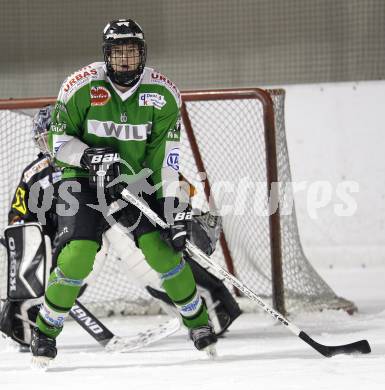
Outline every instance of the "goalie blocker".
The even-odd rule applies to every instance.
[[[15,224],[7,227],[4,231],[4,244],[7,250],[8,259],[7,278],[7,298],[4,302],[0,316],[0,331],[13,339],[21,345],[29,346],[31,339],[31,332],[38,310],[38,306],[42,301],[52,261],[50,240],[48,236],[44,236],[40,223],[26,223],[24,224]]]

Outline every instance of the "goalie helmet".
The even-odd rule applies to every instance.
[[[38,113],[34,116],[32,124],[32,137],[34,142],[41,152],[46,155],[50,155],[48,144],[48,133],[49,127],[51,123],[51,116],[53,109],[53,105],[49,105],[40,109]]]
[[[104,61],[106,65],[107,74],[111,81],[119,85],[130,87],[138,82],[144,70],[147,50],[143,32],[140,26],[134,21],[130,19],[121,19],[109,22],[103,32],[103,47]],[[120,57],[113,53],[117,45],[136,45],[138,50],[138,55],[135,55],[135,64],[131,66],[121,66],[116,62],[123,61],[127,61],[128,52],[124,53],[123,48],[120,53]]]

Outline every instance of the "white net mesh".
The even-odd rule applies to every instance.
[[[336,309],[341,308],[348,311],[352,311],[356,310],[355,305],[349,301],[337,296],[318,274],[306,257],[303,251],[298,230],[294,201],[290,202],[291,208],[287,212],[281,211],[280,221],[281,225],[282,260],[284,283],[285,303],[286,307],[289,312],[301,307],[316,309]],[[291,181],[290,165],[285,132],[284,107],[284,91],[269,91],[274,105],[277,151],[278,179],[280,183],[280,199],[282,205],[284,199],[293,200]]]
[[[217,208],[223,216],[223,228],[237,277],[262,297],[271,298],[272,292],[271,262],[266,169],[266,151],[264,135],[264,113],[262,103],[257,99],[242,99],[237,98],[193,101],[185,99],[187,110],[211,186],[212,195]],[[288,312],[329,308],[343,308],[350,311],[355,308],[351,302],[337,297],[327,284],[321,279],[304,255],[298,233],[294,206],[290,214],[282,213],[280,220],[282,241],[282,259],[285,305]],[[22,170],[35,158],[38,151],[33,144],[30,131],[32,110],[0,110],[0,139],[1,155],[0,178],[0,224],[1,228],[6,227],[8,209]],[[80,299],[99,315],[108,315],[112,313],[134,314],[157,313],[161,309],[145,290],[135,285],[122,268],[119,260],[111,249],[96,280]],[[290,198],[291,179],[284,124],[284,91],[269,91],[274,104],[276,131],[278,173],[280,184],[280,199]],[[182,131],[181,172],[197,189],[197,194],[194,198],[193,207],[208,210],[201,179],[185,131]],[[0,294],[3,298],[6,293],[6,265],[5,250],[0,248]],[[218,246],[213,259],[226,267],[222,249]]]
[[[211,192],[216,207],[223,216],[223,229],[230,251],[236,274],[239,278],[262,297],[270,298],[272,294],[272,279],[268,209],[266,155],[263,109],[262,103],[257,99],[246,99],[230,98],[223,100],[222,96],[216,100],[185,100],[188,114],[211,187]],[[273,101],[275,118],[277,165],[279,186],[282,263],[285,307],[289,313],[301,310],[314,310],[330,308],[343,308],[349,311],[356,310],[353,303],[338,297],[316,272],[303,253],[298,231],[294,205],[291,192],[291,175],[285,133],[284,110],[284,90],[272,90],[268,91]],[[182,150],[181,171],[197,187],[199,195],[195,202],[204,208],[209,208],[204,196],[202,184],[198,179],[197,170],[194,158],[188,143],[184,139]],[[216,260],[224,265],[223,253],[220,249],[214,255]]]

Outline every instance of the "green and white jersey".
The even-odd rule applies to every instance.
[[[59,93],[52,119],[50,130],[50,145],[56,160],[56,164],[63,167],[63,178],[88,176],[88,172],[80,168],[80,157],[86,147],[112,146],[130,168],[121,163],[121,172],[127,174],[138,173],[145,167],[152,169],[152,179],[154,184],[163,183],[157,192],[157,197],[175,196],[166,189],[173,187],[175,193],[175,185],[169,187],[170,183],[178,181],[180,128],[180,93],[175,84],[162,74],[151,68],[145,68],[140,82],[124,93],[118,90],[109,79],[103,62],[97,62],[85,67],[68,77],[64,82]]]

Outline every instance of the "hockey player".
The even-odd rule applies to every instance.
[[[51,115],[53,110],[53,106],[47,106],[43,108],[34,116],[32,126],[32,137],[35,144],[40,151],[36,159],[23,170],[20,181],[15,191],[8,216],[8,223],[11,224],[21,222],[35,222],[39,220],[38,215],[27,206],[31,195],[35,198],[34,202],[36,209],[42,209],[41,206],[43,195],[43,191],[52,186],[53,199],[56,197],[54,188],[61,179],[61,170],[53,165],[48,146],[48,127],[51,121]],[[56,219],[54,203],[50,200],[50,207],[45,214],[41,222],[44,234],[49,236],[53,241],[56,231]]]
[[[144,260],[141,251],[133,247],[132,241],[128,240],[122,228],[125,224],[124,218],[106,231],[103,236],[103,242],[107,244],[103,250],[107,250],[111,248],[124,268],[132,283],[144,288],[155,298],[160,300],[164,303],[163,308],[172,315],[175,315],[175,306],[164,291],[158,277]],[[221,336],[241,313],[239,306],[223,282],[191,258],[185,251],[184,257],[191,267],[199,291],[206,301],[217,336]],[[220,218],[207,213],[201,214],[198,210],[192,219],[188,234],[189,239],[206,254],[210,255],[214,252],[221,228]],[[103,261],[107,258],[101,254],[97,256],[96,267],[100,270],[103,266]]]
[[[58,203],[64,211],[69,202],[77,212],[66,212],[58,216],[59,253],[56,267],[50,277],[43,304],[37,319],[37,326],[32,335],[31,349],[35,360],[46,361],[56,356],[56,338],[62,330],[64,320],[77,297],[83,281],[91,272],[96,254],[100,247],[104,215],[87,204],[98,204],[97,192],[93,185],[103,180],[105,187],[119,174],[119,167],[125,175],[139,174],[144,167],[152,171],[151,179],[157,191],[152,198],[153,207],[164,211],[171,226],[168,233],[170,246],[162,239],[159,231],[148,219],[141,215],[134,206],[129,205],[124,209],[130,219],[138,222],[133,232],[137,244],[152,268],[160,274],[167,294],[178,309],[197,349],[211,349],[217,339],[209,320],[205,305],[197,291],[193,275],[189,266],[182,258],[187,233],[186,228],[188,216],[178,198],[175,185],[178,181],[178,142],[180,135],[179,120],[180,94],[175,84],[158,72],[150,68],[145,68],[146,54],[146,44],[141,28],[133,20],[118,20],[108,24],[104,30],[103,41],[104,63],[93,63],[70,76],[62,85],[56,105],[51,128],[51,141],[56,163],[63,167],[63,180],[71,180],[73,192],[71,203],[59,196]],[[119,154],[122,162],[116,162]]]
[[[40,151],[36,159],[26,167],[23,171],[12,200],[10,210],[8,214],[8,221],[9,225],[29,223],[30,222],[38,222],[39,218],[36,212],[32,211],[28,205],[32,197],[36,198],[33,202],[36,206],[36,210],[41,209],[41,204],[44,197],[43,192],[48,190],[51,186],[53,195],[50,199],[51,207],[44,213],[43,218],[40,222],[43,234],[49,237],[52,243],[57,230],[56,221],[56,216],[54,210],[54,203],[56,189],[54,189],[60,181],[61,175],[61,170],[55,167],[52,163],[51,155],[48,150],[48,127],[51,120],[51,114],[54,106],[47,106],[39,110],[39,111],[34,117],[32,123],[32,137],[35,144]],[[35,321],[38,311],[38,306],[43,300],[39,297],[35,298],[32,295],[30,299],[20,300],[15,301],[7,300],[3,303],[0,315],[0,330],[23,346],[29,346],[31,340],[30,327],[30,323]]]
[[[46,142],[51,116],[52,106],[48,106],[41,109],[34,117],[32,127],[33,140],[40,150],[38,158],[24,169],[20,181],[15,192],[9,213],[9,224],[19,223],[38,222],[38,216],[27,207],[31,189],[38,182],[43,189],[47,189],[50,183],[58,184],[61,176],[61,171],[54,167]],[[170,307],[175,307],[162,290],[156,273],[142,260],[142,256],[130,244],[118,223],[105,232],[103,242],[108,245],[98,254],[96,264],[101,269],[108,250],[112,248],[124,265],[133,282],[148,290],[153,297],[161,300]],[[186,258],[192,268],[200,290],[211,307],[210,316],[214,323],[217,335],[223,334],[231,324],[241,313],[238,305],[221,280],[217,278],[201,267],[186,254]],[[0,330],[23,346],[30,346],[31,323],[35,322],[38,311],[38,305],[42,302],[42,298],[31,298],[15,302],[5,301],[0,317]],[[208,213],[201,215],[199,211],[192,221],[189,237],[197,246],[210,255],[215,249],[220,230],[220,223]],[[46,222],[43,226],[43,233],[50,236],[52,241],[55,235],[56,227],[55,203],[52,203],[51,207],[46,213]],[[120,222],[124,224],[124,219]]]

